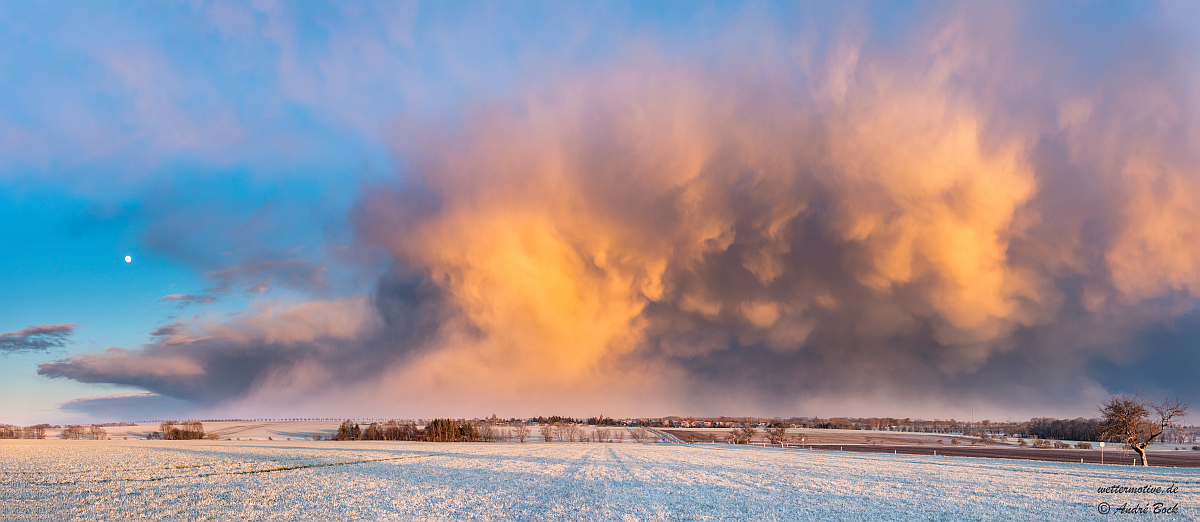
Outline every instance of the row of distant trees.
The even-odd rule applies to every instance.
[[[373,422],[364,427],[358,423],[350,420],[343,421],[335,434],[326,438],[332,440],[370,440],[448,442],[495,442],[515,440],[522,443],[534,438],[533,427],[524,423],[515,423],[504,425],[493,422],[481,422],[473,420],[440,418],[428,421],[423,427],[411,422],[403,422],[392,420],[385,422]],[[600,428],[586,432],[575,421],[546,423],[537,425],[537,437],[546,442],[624,442],[627,438],[634,442],[649,442],[658,438],[644,428]],[[325,438],[318,434],[313,436],[314,440]]]
[[[82,426],[78,425],[61,426],[59,437],[63,439],[79,439],[102,440],[107,439],[107,432],[99,425]],[[42,425],[22,427],[7,425],[0,425],[0,439],[44,439],[46,430],[50,425]]]
[[[197,421],[189,421],[180,423],[175,421],[162,421],[159,431],[152,431],[147,435],[146,439],[171,440],[194,440],[204,438],[205,432],[202,423]],[[58,437],[69,440],[103,440],[108,438],[107,431],[103,426],[131,426],[135,424],[123,423],[108,423],[85,426],[81,425],[70,425],[62,426]],[[22,428],[8,425],[0,425],[0,439],[44,439],[46,428],[53,426],[41,425]]]
[[[103,440],[107,439],[107,431],[100,426],[96,425],[87,426],[75,425],[63,426],[60,434],[60,438],[70,440],[78,440],[82,439],[97,440]]]
[[[1035,437],[1039,439],[1052,439],[1086,441],[1099,440],[1100,432],[1102,423],[1101,419],[1090,419],[1084,418],[1070,419],[1034,418],[1027,422],[1023,433],[1029,437]]]
[[[539,438],[546,442],[591,442],[614,443],[624,442],[626,438],[635,443],[645,443],[657,440],[656,436],[644,428],[639,427],[629,428],[599,428],[588,432],[583,430],[578,424],[572,423],[539,424]],[[614,424],[596,423],[597,426],[611,426]],[[520,442],[525,442],[523,437]]]
[[[336,434],[328,438],[340,441],[355,440],[422,441],[453,442],[462,441],[468,442],[489,441],[494,437],[495,431],[491,425],[462,420],[446,419],[434,419],[421,428],[414,423],[391,420],[383,423],[372,422],[365,428],[349,419],[341,423]],[[316,434],[315,439],[320,440],[321,436]]]
[[[104,440],[108,438],[106,426],[136,426],[130,423],[107,423],[103,424],[52,426],[47,424],[25,427],[0,424],[0,439],[44,439],[47,428],[60,428],[59,438],[70,440]],[[180,422],[172,421],[165,421],[160,424],[160,431],[152,431],[147,435],[146,439],[173,440],[191,440],[203,438],[205,433],[202,423],[197,421]]]
[[[0,425],[0,439],[45,439],[45,431],[48,425],[41,425],[25,427],[21,427],[9,425]]]

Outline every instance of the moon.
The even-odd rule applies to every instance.
[[[132,259],[131,260],[131,256],[128,256],[128,255],[124,257],[124,260],[126,263],[130,263]]]

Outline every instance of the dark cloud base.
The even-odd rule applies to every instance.
[[[196,407],[195,403],[183,399],[148,393],[146,394],[130,394],[101,397],[80,398],[59,405],[59,409],[66,412],[84,414],[94,419],[103,419],[114,422],[148,421],[159,419],[182,418],[188,415]]]

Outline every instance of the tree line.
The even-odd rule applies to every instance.
[[[24,427],[13,426],[4,424],[0,426],[0,439],[45,439],[45,429],[50,425],[39,425]]]
[[[62,428],[59,436],[63,439],[70,440],[79,440],[83,439],[96,440],[103,440],[107,439],[107,431],[98,425],[85,426],[77,425],[70,425]]]
[[[197,440],[205,437],[205,431],[201,422],[197,421],[187,421],[180,423],[168,420],[160,423],[160,429],[149,433],[146,438],[149,440]]]
[[[1093,418],[1060,419],[1046,418],[1034,418],[1029,421],[1024,428],[1024,432],[1027,436],[1042,439],[1050,439],[1088,441],[1099,440],[1102,420]]]
[[[366,440],[396,441],[457,442],[490,442],[515,441],[523,443],[536,437],[533,428],[537,428],[536,438],[547,442],[624,442],[627,438],[633,442],[651,442],[658,438],[644,428],[610,428],[602,427],[586,432],[577,421],[541,423],[534,426],[524,423],[512,423],[502,424],[498,421],[483,421],[460,419],[439,418],[428,421],[423,427],[415,423],[392,420],[385,422],[372,422],[365,426],[349,419],[340,424],[335,434],[327,436],[315,433],[312,440],[334,440],[343,441]]]
[[[93,424],[89,426],[73,425],[61,426],[59,437],[68,440],[78,440],[82,439],[97,440],[107,440],[107,433],[102,426]],[[59,428],[59,426],[53,426],[45,424],[26,427],[20,427],[9,425],[0,425],[0,439],[45,439],[46,428]]]

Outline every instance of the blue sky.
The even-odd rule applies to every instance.
[[[1185,372],[1156,377],[1153,361],[1174,360],[1193,370],[1200,266],[1197,127],[1197,10],[1188,4],[1038,3],[962,6],[951,3],[797,4],[770,2],[497,3],[479,2],[288,3],[200,1],[109,4],[0,2],[0,335],[26,343],[36,326],[72,325],[60,344],[0,350],[0,423],[130,420],[129,416],[516,414],[696,414],[961,416],[972,408],[996,416],[1089,415],[1107,393],[1200,398]],[[562,393],[530,400],[542,381]],[[462,389],[451,397],[415,389]]]

